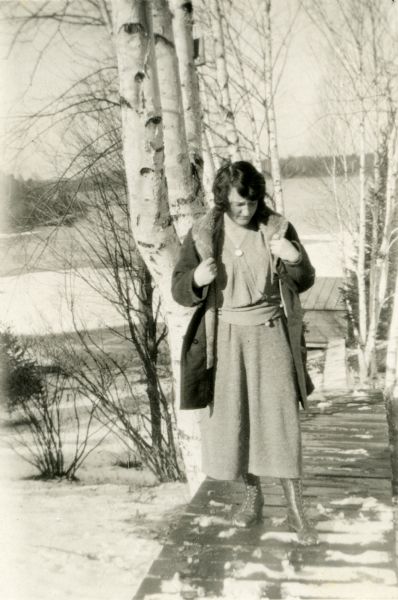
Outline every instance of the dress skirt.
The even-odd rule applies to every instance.
[[[218,324],[214,398],[213,403],[202,411],[200,422],[202,441],[202,469],[205,474],[215,479],[232,480],[247,472],[260,476],[287,478],[301,478],[301,439],[299,415],[299,405],[292,357],[283,321],[279,317],[271,325],[235,325],[220,320]]]

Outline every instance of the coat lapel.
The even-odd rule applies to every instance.
[[[199,256],[202,261],[215,256],[220,250],[221,236],[223,224],[223,214],[213,208],[207,213],[193,224],[192,231],[192,237]],[[205,317],[206,342],[207,370],[214,366],[215,353],[217,320],[216,303],[216,295],[215,282],[209,286],[206,302]],[[283,216],[268,210],[264,219],[260,222],[259,227],[263,233],[265,240],[268,246],[270,240],[276,236],[279,238],[284,237],[288,226],[288,222]],[[272,257],[272,270],[276,273],[276,267],[277,259]]]
[[[217,221],[222,215],[213,209],[212,209],[193,224],[192,231],[192,235],[195,246],[201,260],[206,260],[207,258],[214,257],[215,241],[215,234],[217,227]]]

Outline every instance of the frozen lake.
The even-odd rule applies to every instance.
[[[3,255],[0,282],[0,321],[2,325],[9,325],[16,333],[31,334],[41,334],[73,331],[75,327],[91,329],[123,325],[123,319],[113,304],[102,295],[99,290],[104,290],[107,296],[112,298],[112,292],[107,284],[104,270],[93,266],[92,258],[80,255],[74,228],[63,228],[58,233],[43,229],[39,231],[15,236],[1,235],[0,245]],[[340,258],[337,222],[330,207],[330,194],[322,181],[313,178],[294,178],[284,182],[286,215],[295,226],[305,246],[316,269],[318,277],[342,277]],[[76,269],[69,268],[72,263],[76,264]],[[51,236],[51,244],[46,243]]]
[[[112,291],[107,284],[104,271],[87,267],[74,271],[70,270],[60,271],[39,271],[0,278],[0,311],[2,324],[9,325],[15,332],[27,334],[41,334],[74,331],[74,322],[80,328],[95,329],[111,326],[123,326],[123,319],[113,304],[104,298],[100,290],[104,291],[106,295],[112,297]],[[317,276],[334,277],[342,276],[342,272],[338,259],[338,245],[336,237],[301,238],[316,269]]]

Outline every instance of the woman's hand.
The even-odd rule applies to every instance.
[[[214,258],[208,258],[200,263],[194,272],[193,276],[194,284],[199,288],[210,284],[216,278],[217,274],[217,270],[216,263]]]
[[[300,253],[294,245],[290,241],[285,238],[276,238],[270,240],[270,247],[272,254],[278,257],[284,261],[291,262],[293,263],[298,261],[300,257]]]

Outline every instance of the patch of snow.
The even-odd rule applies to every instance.
[[[395,574],[392,569],[368,567],[342,567],[308,566],[305,565],[300,567],[300,579],[313,582],[318,581],[320,582],[326,580],[340,582],[350,582],[367,577],[372,580],[389,585],[396,583],[396,579]],[[242,579],[251,577],[260,574],[271,580],[279,580],[297,577],[297,574],[292,564],[286,560],[281,563],[284,569],[280,571],[272,569],[261,563],[254,563],[248,562],[241,568],[234,571],[234,577]]]
[[[230,600],[268,600],[268,596],[266,594],[267,586],[266,582],[240,580],[240,581],[233,578],[226,578],[223,583],[222,599],[223,598]]]
[[[331,504],[338,505],[352,505],[350,504],[358,505],[362,505],[365,500],[365,498],[356,496],[350,496],[343,499],[336,499],[331,501]]]
[[[286,543],[290,543],[296,541],[297,541],[297,534],[296,534],[292,532],[266,532],[261,536],[261,540],[265,541],[266,540],[277,540]]]
[[[360,553],[351,554],[338,551],[328,550],[327,549],[325,557],[326,561],[345,561],[343,562],[358,564],[358,563],[365,564],[371,564],[388,563],[390,559],[388,552],[367,550],[367,551]]]
[[[233,536],[237,531],[237,529],[232,527],[226,530],[219,532],[217,537],[220,538],[229,538]]]
[[[283,524],[286,520],[286,518],[284,517],[275,517],[271,518],[271,524],[276,527]]]
[[[365,399],[368,397],[367,393],[368,392],[357,389],[352,392],[352,396],[357,397],[361,397]]]
[[[216,525],[228,525],[229,521],[226,519],[221,517],[209,515],[202,515],[204,516],[196,517],[193,521],[193,523],[198,526],[202,528],[204,528]]]
[[[317,408],[321,409],[330,407],[331,405],[332,407],[332,402],[330,401],[325,401],[317,403]]]
[[[389,514],[390,512],[391,514],[391,510],[389,506],[381,502],[375,498],[373,497],[367,497],[363,499],[362,511],[363,510],[373,510],[383,512],[387,510]]]
[[[319,515],[328,515],[332,513],[333,513],[333,509],[324,507],[321,503],[319,503],[316,505],[316,509]]]
[[[217,508],[221,508],[222,510],[229,511],[232,509],[232,504],[228,504],[221,502],[216,501],[214,500],[210,500],[208,504],[211,507]]]
[[[333,544],[366,546],[366,545],[377,542],[384,542],[384,535],[371,532],[362,531],[361,533],[356,532],[350,533],[341,533],[337,532],[327,533],[320,533],[319,535],[320,541],[329,544],[333,545]]]
[[[369,454],[367,450],[362,448],[354,449],[348,449],[346,450],[338,449],[337,448],[333,451],[337,454],[343,454],[347,455],[351,454],[358,455],[368,456]]]
[[[371,511],[391,515],[391,507],[381,502],[372,496],[367,497],[355,496],[349,496],[343,499],[339,499],[331,500],[330,504],[343,506],[346,505],[352,505],[361,506],[361,509],[365,511]]]
[[[191,585],[190,583],[183,579],[181,579],[179,573],[175,573],[172,579],[166,580],[162,580],[161,583],[162,599],[164,596],[164,594],[170,594],[176,600],[179,598],[184,598],[184,595],[195,593],[196,597],[200,597],[204,595],[204,590],[198,586]]]
[[[342,600],[345,598],[349,599],[374,600],[398,600],[398,592],[395,586],[391,587],[373,583],[368,582],[351,583],[348,590],[346,584],[334,583],[323,583],[320,585],[296,582],[290,582],[282,583],[281,588],[281,597],[285,598],[291,595],[315,600],[330,599],[334,600],[338,598]]]
[[[344,567],[304,566],[300,570],[300,579],[313,582],[333,581],[338,582],[351,582],[367,580],[387,585],[396,585],[396,576],[393,569],[370,567],[361,567],[354,568],[351,566]]]
[[[261,563],[247,562],[241,568],[235,569],[233,574],[235,578],[243,579],[244,578],[248,578],[252,576],[261,574],[270,579],[281,579],[286,577],[285,571],[277,571],[268,567],[264,564]]]
[[[384,533],[390,529],[390,521],[386,521],[382,520],[374,521],[364,518],[366,517],[361,513],[360,518],[352,519],[330,519],[330,520],[317,523],[316,527],[318,531],[331,532],[342,532],[349,534],[355,533],[359,534],[364,531],[364,526],[366,523],[366,535],[373,533],[382,537]]]

